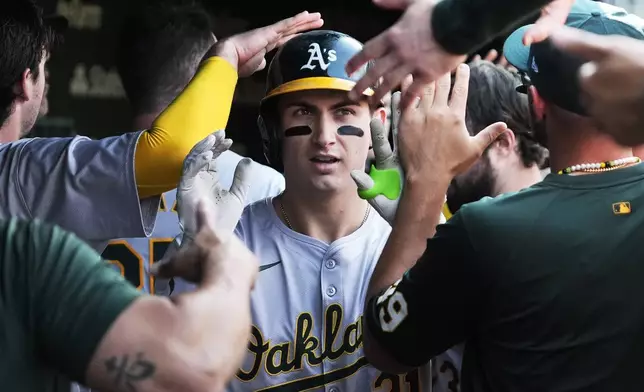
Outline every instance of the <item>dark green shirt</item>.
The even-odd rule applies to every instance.
[[[24,222],[13,219],[9,221],[0,221],[0,315],[2,322],[0,337],[0,390],[16,392],[44,392],[53,391],[70,392],[69,378],[83,382],[88,364],[103,336],[117,317],[140,293],[109,267],[94,250],[74,236],[54,227],[38,222]]]
[[[466,205],[445,224],[438,227],[436,235],[428,241],[425,254],[394,288],[370,302],[365,316],[371,333],[382,348],[400,363],[417,367],[460,342],[466,342],[462,370],[462,391],[621,392],[644,390],[644,266],[644,163],[632,167],[599,174],[576,176],[549,174],[543,182],[517,193]]]
[[[436,40],[446,51],[456,54],[471,54],[499,35],[518,25],[522,21],[532,16],[552,0],[443,0],[436,5],[432,15],[432,31]]]

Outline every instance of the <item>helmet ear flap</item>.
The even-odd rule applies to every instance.
[[[257,119],[257,123],[262,140],[263,148],[263,152],[269,166],[283,174],[283,169],[282,150],[281,141],[277,133],[278,130],[274,121],[268,121],[262,113]]]

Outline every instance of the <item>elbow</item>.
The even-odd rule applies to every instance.
[[[399,363],[383,349],[374,337],[369,331],[369,327],[367,325],[364,329],[363,338],[363,349],[366,358],[371,365],[382,372],[392,374],[403,374],[413,370],[413,367],[407,366]]]

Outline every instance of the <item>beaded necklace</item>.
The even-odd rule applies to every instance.
[[[638,157],[628,157],[624,158],[597,163],[584,163],[571,166],[565,168],[559,171],[558,170],[558,174],[570,174],[576,172],[588,172],[593,173],[604,172],[614,170],[632,164],[640,163],[641,159]]]

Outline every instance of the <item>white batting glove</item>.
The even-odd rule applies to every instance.
[[[218,131],[195,145],[184,161],[182,176],[177,191],[177,208],[181,232],[171,243],[159,264],[163,263],[176,253],[180,247],[189,243],[194,237],[197,228],[196,221],[196,211],[199,200],[204,199],[211,201],[217,212],[217,228],[227,232],[233,232],[241,216],[246,203],[246,199],[250,186],[249,179],[250,169],[252,161],[248,158],[241,159],[236,168],[233,181],[229,190],[223,189],[219,180],[217,158],[232,145],[232,140],[226,139],[224,131]],[[155,293],[162,295],[168,289],[166,281],[158,279],[155,283]]]
[[[392,225],[395,217],[404,182],[404,175],[397,151],[398,126],[400,114],[398,107],[400,100],[400,92],[396,92],[391,96],[392,112],[391,130],[394,146],[393,151],[388,139],[388,132],[380,120],[374,119],[370,122],[372,142],[375,159],[369,174],[359,170],[352,170],[351,175],[358,188],[360,197],[367,200],[374,209],[386,220]]]

